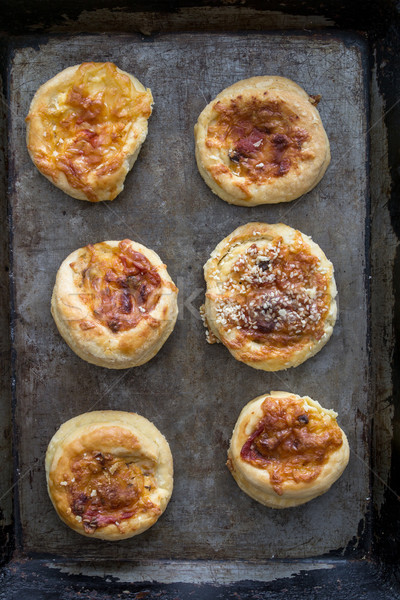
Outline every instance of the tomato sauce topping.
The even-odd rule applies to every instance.
[[[115,249],[104,242],[87,246],[84,255],[70,266],[73,270],[75,275],[74,280],[75,284],[81,291],[79,295],[81,299],[89,308],[94,318],[115,333],[128,330],[136,326],[156,305],[160,297],[161,278],[156,269],[143,254],[132,249],[129,240],[122,240]],[[88,319],[80,323],[82,330],[96,326]]]
[[[81,522],[86,532],[91,533],[98,528],[111,524],[119,525],[123,520],[150,509],[159,510],[149,499],[148,495],[154,486],[154,478],[151,468],[143,469],[133,462],[128,462],[111,454],[98,451],[93,451],[79,455],[72,459],[70,464],[72,479],[68,482],[66,481],[71,511],[77,521]]]
[[[263,98],[254,97],[246,98],[239,96],[229,101],[219,101],[213,106],[218,116],[208,127],[206,146],[210,148],[225,148],[228,152],[230,170],[234,174],[247,179],[253,183],[261,183],[266,180],[283,176],[291,170],[295,170],[300,160],[304,160],[307,156],[302,154],[302,146],[310,137],[309,133],[295,124],[299,117],[282,101],[269,99],[266,91]]]
[[[282,495],[284,483],[290,481],[297,483],[308,483],[316,479],[332,453],[340,448],[343,442],[341,431],[334,418],[328,414],[305,408],[303,402],[296,398],[285,398],[267,397],[262,404],[263,417],[242,447],[240,455],[242,459],[258,467],[267,469],[270,476],[270,481],[274,490],[278,495]]]

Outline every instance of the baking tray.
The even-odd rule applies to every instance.
[[[92,590],[90,597],[107,597],[110,585],[120,593],[175,596],[224,597],[234,593],[272,598],[286,588],[294,599],[311,589],[337,588],[339,580],[346,582],[344,597],[397,598],[378,562],[377,521],[372,519],[376,505],[382,509],[390,467],[384,432],[389,420],[384,397],[377,410],[376,385],[389,375],[382,364],[389,347],[368,316],[380,299],[370,291],[371,273],[380,273],[388,252],[379,252],[379,262],[370,264],[370,249],[383,242],[370,227],[370,187],[372,194],[372,213],[383,231],[390,232],[381,208],[382,178],[378,176],[379,160],[372,161],[372,178],[369,172],[369,130],[379,105],[371,92],[368,40],[351,32],[294,32],[278,33],[264,32],[165,33],[152,36],[112,34],[18,38],[6,42],[8,109],[8,167],[7,172],[11,271],[14,468],[13,544],[6,544],[6,552],[15,547],[14,557],[3,572],[8,591],[17,573],[31,583],[15,592],[18,599],[36,589],[37,597],[72,597],[79,590]],[[236,362],[222,346],[207,346],[198,310],[204,295],[202,266],[217,243],[239,225],[252,220],[286,223],[314,237],[335,265],[339,296],[339,319],[330,342],[317,356],[289,372],[262,373]],[[303,199],[288,204],[247,209],[227,205],[211,193],[197,172],[193,150],[193,126],[202,108],[222,89],[240,78],[268,73],[292,77],[310,93],[322,93],[320,112],[331,143],[332,163],[320,185]],[[45,488],[43,458],[48,441],[60,423],[77,414],[96,408],[134,410],[152,420],[169,439],[175,462],[175,487],[170,506],[155,527],[139,537],[115,545],[82,538],[66,528],[53,513]],[[24,118],[37,87],[63,68],[86,60],[111,60],[152,88],[156,106],[149,124],[149,134],[122,194],[113,202],[91,205],[66,197],[35,170],[26,151]],[[159,354],[145,366],[118,373],[102,369],[79,360],[59,337],[48,310],[56,268],[70,251],[88,243],[128,236],[159,252],[180,290],[180,315],[173,334]],[[338,411],[352,450],[349,468],[329,493],[302,507],[280,511],[265,509],[240,492],[224,465],[230,434],[242,406],[252,398],[273,388],[307,394]],[[384,321],[390,297],[377,314]],[[379,153],[379,139],[371,147],[371,157]],[[380,359],[373,359],[372,348],[380,346]],[[380,448],[382,459],[375,465],[374,454]],[[376,472],[377,485],[371,480],[371,468]],[[40,572],[40,584],[32,582]],[[7,486],[7,469],[2,475]]]

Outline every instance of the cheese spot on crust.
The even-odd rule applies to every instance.
[[[282,398],[267,397],[262,404],[263,417],[256,426],[254,431],[243,445],[240,455],[242,459],[259,468],[268,470],[272,487],[278,495],[282,495],[284,483],[290,481],[297,483],[309,483],[316,479],[332,453],[339,449],[343,442],[342,433],[333,416],[322,411],[307,408],[301,399],[292,397]]]
[[[218,182],[218,175],[229,170],[233,175],[244,179],[249,183],[261,184],[270,183],[292,171],[297,172],[299,162],[313,158],[313,153],[303,154],[303,144],[310,139],[310,133],[296,124],[299,118],[295,111],[283,100],[270,99],[266,91],[262,97],[240,95],[235,98],[217,101],[213,108],[216,116],[208,127],[205,144],[207,148],[217,148],[228,156],[221,170],[221,165],[209,167],[211,174]]]
[[[50,99],[47,97],[28,114],[27,121],[40,119],[41,139],[27,141],[35,164],[41,172],[56,182],[59,172],[63,173],[71,187],[82,191],[90,201],[97,202],[98,198],[93,180],[94,171],[98,180],[120,170],[127,157],[125,149],[129,145],[129,155],[135,152],[135,139],[137,147],[141,142],[140,131],[136,126],[138,119],[148,119],[151,113],[152,96],[150,90],[142,91],[137,90],[129,76],[120,72],[113,63],[83,63],[71,78],[60,83]],[[109,199],[115,198],[119,191],[117,186]]]
[[[79,292],[79,297],[89,308],[95,321],[106,326],[114,333],[128,330],[137,326],[141,319],[146,318],[156,305],[160,297],[160,291],[162,282],[157,270],[143,254],[132,249],[129,240],[122,240],[117,247],[112,247],[104,242],[85,247],[78,260],[69,265],[74,273],[74,283]],[[86,319],[80,322],[80,328],[84,331],[97,326],[91,321]]]

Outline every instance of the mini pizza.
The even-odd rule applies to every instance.
[[[137,158],[141,147],[147,135],[147,123],[152,111],[153,98],[150,90],[145,88],[135,77],[117,68],[114,64],[89,62],[67,68],[40,87],[33,98],[27,118],[27,147],[34,164],[44,176],[69,195],[75,198],[92,202],[114,199],[123,190],[125,177]]]
[[[108,368],[119,369],[141,365],[153,358],[172,332],[177,318],[177,290],[159,256],[151,250],[128,239],[121,241],[105,241],[76,250],[65,259],[58,271],[51,301],[51,311],[61,336],[78,356],[91,363]]]
[[[119,411],[93,411],[73,418],[62,425],[52,438],[47,450],[45,463],[48,492],[55,509],[62,520],[75,531],[85,536],[114,541],[131,537],[142,533],[154,524],[165,510],[171,496],[173,487],[173,464],[171,452],[167,441],[157,428],[145,418],[137,414]]]
[[[207,287],[205,304],[201,310],[208,332],[207,338],[209,343],[222,342],[236,359],[258,369],[275,371],[297,366],[318,352],[330,338],[336,318],[336,288],[332,265],[320,248],[311,238],[283,224],[250,223],[238,228],[218,245],[205,265],[204,270]]]
[[[247,206],[291,201],[308,192],[316,186],[323,176],[330,162],[330,151],[329,142],[316,107],[321,96],[310,96],[299,86],[289,79],[275,76],[262,76],[240,81],[222,91],[202,112],[195,127],[196,159],[200,173],[213,192],[228,203]]]
[[[285,392],[272,392],[254,399],[243,408],[234,429],[228,453],[227,465],[240,488],[253,499],[271,508],[284,508],[303,504],[326,492],[342,474],[349,460],[349,447],[346,435],[337,424],[335,411],[323,409],[319,403],[308,397],[303,397]]]

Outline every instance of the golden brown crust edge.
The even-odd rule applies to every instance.
[[[199,171],[204,180],[213,192],[223,200],[229,203],[241,206],[253,206],[261,204],[271,204],[291,201],[309,192],[320,182],[328,167],[331,159],[329,142],[318,111],[311,103],[308,94],[299,86],[291,80],[277,76],[261,76],[240,81],[230,86],[217,95],[215,99],[205,107],[199,117],[194,129],[195,135],[195,155]],[[290,173],[286,176],[277,179],[271,184],[267,182],[263,185],[251,184],[246,178],[233,176],[230,172],[230,164],[227,157],[207,148],[206,140],[209,123],[215,118],[216,114],[214,108],[216,102],[234,98],[243,93],[247,93],[252,90],[256,94],[261,94],[266,91],[281,100],[286,100],[300,111],[301,124],[304,121],[312,133],[313,139],[311,150],[316,156],[306,168],[299,173]],[[211,173],[220,171],[224,171],[216,176]]]
[[[80,323],[86,319],[89,309],[79,298],[79,291],[74,284],[72,271],[69,266],[79,255],[83,248],[77,249],[65,259],[58,270],[51,300],[51,312],[59,332],[70,348],[82,359],[92,364],[112,369],[121,369],[139,366],[149,361],[156,355],[173,331],[178,314],[177,297],[178,291],[160,258],[155,252],[136,242],[129,241],[131,247],[145,256],[156,269],[161,278],[161,294],[159,302],[147,317],[139,322],[138,326],[130,330],[114,333],[99,321],[93,329],[81,330]],[[103,243],[115,248],[119,245],[119,241],[108,241]]]
[[[222,342],[227,348],[234,358],[254,368],[269,371],[276,371],[298,366],[319,352],[331,337],[336,320],[337,312],[336,296],[337,292],[332,263],[328,260],[320,247],[308,236],[282,223],[272,224],[254,222],[239,227],[217,245],[204,267],[204,274],[207,285],[206,297],[204,308],[205,324],[216,340]],[[309,248],[311,253],[318,258],[322,269],[326,271],[329,282],[328,291],[330,298],[329,310],[324,323],[324,335],[318,340],[313,340],[296,349],[293,353],[276,350],[272,353],[265,350],[261,344],[241,340],[237,330],[233,328],[229,331],[217,322],[216,300],[220,296],[219,283],[219,274],[220,264],[231,249],[239,249],[240,245],[250,241],[271,240],[281,237],[286,244],[291,245],[296,234],[300,234],[301,238]]]
[[[57,90],[71,80],[81,65],[75,65],[65,69],[39,87],[32,100],[26,122],[26,141],[28,152],[32,161],[41,173],[45,177],[57,187],[70,196],[77,199],[91,202],[95,201],[85,191],[71,185],[64,172],[58,169],[49,174],[42,169],[36,159],[37,152],[42,146],[42,134],[47,133],[44,129],[41,120],[36,113],[40,107],[49,103]],[[141,147],[147,136],[148,128],[148,118],[140,117],[136,120],[134,129],[123,149],[118,169],[100,176],[96,174],[92,179],[91,190],[97,201],[113,200],[123,189],[126,176],[132,168],[138,157]],[[150,89],[146,89],[137,78],[117,67],[117,72],[128,77],[137,91],[146,92],[149,96],[152,107],[153,100]]]
[[[147,419],[135,413],[108,410],[85,413],[73,418],[61,425],[49,443],[45,460],[46,478],[49,496],[60,519],[71,528],[82,535],[112,541],[122,540],[142,533],[152,526],[164,512],[171,497],[173,486],[173,460],[168,442],[156,427]],[[148,494],[149,505],[154,504],[149,509],[115,524],[109,524],[99,528],[90,534],[85,531],[82,520],[77,520],[71,509],[67,496],[67,484],[71,479],[71,474],[68,468],[69,462],[76,452],[92,450],[102,450],[124,458],[129,457],[140,465],[142,461],[154,463],[156,487]],[[69,481],[62,481],[66,476]]]
[[[231,473],[241,490],[258,502],[270,508],[288,508],[303,504],[327,492],[333,484],[342,474],[348,464],[350,451],[346,434],[340,429],[342,436],[342,445],[330,455],[328,460],[315,480],[310,482],[302,482],[286,481],[283,485],[283,492],[280,496],[274,491],[268,470],[257,467],[245,461],[240,455],[243,445],[254,430],[263,415],[261,405],[267,397],[278,398],[295,398],[304,402],[304,406],[307,411],[317,411],[324,415],[328,415],[336,419],[337,414],[332,411],[322,408],[320,404],[307,396],[302,397],[287,392],[273,391],[256,398],[249,402],[242,410],[239,416],[233,432],[228,453],[228,465]]]

